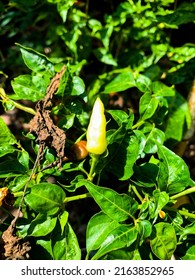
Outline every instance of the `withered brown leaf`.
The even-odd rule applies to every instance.
[[[51,112],[51,108],[52,100],[54,95],[58,89],[60,84],[60,80],[66,69],[65,65],[58,74],[55,75],[47,89],[46,96],[36,104],[36,113],[34,117],[30,122],[30,132],[34,133],[37,137],[36,141],[38,142],[39,146],[39,154],[38,152],[39,157],[38,162],[42,159],[44,152],[45,147],[50,147],[54,148],[56,152],[59,159],[59,165],[61,165],[64,154],[66,135],[64,131],[54,124],[50,116]]]

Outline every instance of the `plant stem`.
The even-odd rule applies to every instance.
[[[142,120],[136,123],[136,124],[132,126],[132,130],[133,130],[138,127],[142,125],[142,124],[146,121]]]
[[[195,219],[195,214],[187,212],[187,211],[177,209],[170,207],[166,206],[162,209],[166,210],[180,213],[181,215],[186,216],[190,218],[191,218]]]
[[[143,202],[143,198],[142,197],[137,190],[137,188],[135,186],[131,185],[131,187],[133,191],[141,202]]]
[[[64,199],[64,203],[66,203],[77,200],[84,199],[90,197],[91,197],[90,193],[87,193],[83,194],[70,197],[67,197]]]
[[[184,191],[170,197],[170,199],[172,199],[173,200],[185,195],[187,195],[191,193],[195,192],[195,187],[191,187],[191,188],[184,190]]]
[[[91,181],[92,182],[95,175],[95,171],[94,173],[95,167],[98,161],[99,155],[92,154],[91,157],[92,158],[90,170],[87,180]]]
[[[0,88],[0,97],[2,100],[2,101],[6,103],[6,102],[11,101],[15,107],[21,110],[31,114],[34,115],[36,114],[35,110],[29,107],[27,107],[9,98],[6,94],[3,88]]]

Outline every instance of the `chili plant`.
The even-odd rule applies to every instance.
[[[67,0],[67,5],[60,5],[60,1],[43,1],[55,3],[62,22],[55,30],[68,50],[65,57],[71,56],[70,60],[50,56],[18,43],[24,64],[29,70],[28,74],[21,74],[10,81],[14,93],[8,94],[5,86],[0,89],[1,100],[5,111],[16,108],[24,113],[25,126],[22,132],[13,132],[0,117],[0,213],[1,253],[3,259],[21,259],[25,258],[65,260],[130,259],[195,259],[194,235],[195,231],[195,214],[194,199],[195,185],[187,165],[177,152],[176,146],[191,127],[191,117],[187,100],[178,90],[176,84],[191,82],[191,73],[182,74],[186,66],[193,70],[192,62],[195,48],[193,44],[179,48],[171,46],[166,30],[194,20],[193,5],[186,4],[173,11],[170,7],[171,1],[158,1],[158,5],[145,1],[145,4],[122,1],[110,15],[106,14],[103,22],[92,17],[88,5],[84,12],[77,2]],[[92,53],[97,60],[96,64],[105,66],[103,72],[94,71],[89,79],[85,77],[88,68],[86,64]],[[89,38],[87,52],[83,54],[84,38]],[[92,50],[91,43],[97,41],[102,45]],[[189,11],[178,23],[178,16],[183,11]],[[166,59],[166,70],[161,62]],[[121,103],[115,104],[115,96]],[[185,203],[181,203],[181,198],[186,198]],[[66,28],[61,24],[67,22]],[[70,33],[65,29],[71,28]]]

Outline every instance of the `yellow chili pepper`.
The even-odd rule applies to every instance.
[[[87,143],[86,147],[89,153],[91,153],[97,155],[101,155],[105,151],[107,147],[106,136],[106,120],[104,112],[104,105],[100,99],[99,97],[98,97],[95,102],[93,107],[91,116],[89,124],[86,135],[87,139]]]

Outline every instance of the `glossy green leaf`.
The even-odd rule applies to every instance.
[[[11,192],[17,192],[23,189],[29,179],[29,176],[27,175],[21,175],[17,176],[11,181],[9,185],[9,190],[10,188]]]
[[[50,62],[46,56],[30,48],[25,47],[19,44],[16,45],[20,47],[20,48],[24,62],[28,68],[35,72],[46,72],[50,74],[52,77],[54,74],[54,67],[52,63]]]
[[[156,96],[174,96],[175,94],[175,89],[173,87],[169,87],[167,86],[163,83],[159,81],[156,81],[152,83],[151,88],[151,89]]]
[[[93,250],[97,250],[101,245],[112,230],[121,225],[116,221],[112,219],[108,216],[102,212],[98,212],[100,213],[95,214],[90,220],[87,226],[86,239],[86,245],[88,254]]]
[[[187,129],[189,129],[191,122],[191,117],[189,109],[189,106],[186,100],[178,93],[177,92],[175,96],[172,101],[171,99],[171,104],[168,116],[166,123],[165,134],[165,139],[177,142],[182,140],[185,133]]]
[[[98,48],[93,51],[96,57],[103,63],[109,65],[117,66],[117,62],[116,61],[113,57],[111,53],[109,53],[107,49],[103,48]]]
[[[48,212],[53,214],[56,213],[63,204],[65,197],[65,193],[62,189],[62,188],[57,185],[48,183],[39,183],[41,184],[34,185],[31,189],[30,193],[25,196],[25,201],[29,207],[33,209],[34,211],[42,213],[46,213]]]
[[[62,235],[59,231],[54,237],[54,243],[52,247],[53,253],[53,258],[56,260],[80,260],[81,256],[81,251],[78,242],[77,238],[72,228],[68,222]]]
[[[11,145],[7,144],[0,144],[0,157],[4,156],[4,155],[12,153],[16,151],[16,148]]]
[[[44,249],[44,251],[47,251],[45,252],[49,254],[45,256],[44,254],[44,260],[49,259],[49,260],[52,259],[50,260],[54,259],[52,257],[52,250],[51,239],[47,238],[48,239],[44,238],[44,239],[39,238],[36,243]]]
[[[149,133],[146,134],[146,143],[144,148],[144,152],[153,154],[157,152],[158,146],[159,144],[163,145],[165,139],[165,135],[163,131],[153,126],[149,132]]]
[[[189,3],[185,2],[187,3],[182,3],[173,13],[162,15],[164,16],[157,16],[157,20],[160,22],[164,22],[170,25],[179,26],[177,25],[185,24],[189,22],[193,22],[195,19],[195,4],[193,3]]]
[[[82,180],[78,183],[81,185],[83,184],[87,189],[98,205],[104,213],[114,220],[120,222],[132,217],[137,210],[138,206],[138,204],[134,199],[127,195],[126,194],[122,195],[111,189],[97,186],[90,182],[86,180]]]
[[[123,123],[127,123],[129,118],[129,115],[125,112],[121,110],[109,110],[108,112],[117,123],[120,127]],[[133,114],[132,115],[133,117]]]
[[[26,169],[27,171],[29,168],[29,158],[30,160],[28,152],[24,150],[22,150],[22,151],[18,153],[18,159],[19,163],[21,163]]]
[[[186,252],[185,256],[182,257],[182,260],[195,260],[195,245],[192,245]]]
[[[73,88],[71,94],[73,96],[78,96],[83,94],[85,90],[85,85],[83,81],[80,77],[74,76],[73,77]]]
[[[186,227],[182,229],[180,237],[180,240],[182,240],[186,238],[186,236],[190,234],[195,235],[195,222],[194,222],[190,224],[186,226]]]
[[[126,71],[119,74],[112,80],[107,84],[106,84],[104,88],[103,93],[107,93],[118,92],[122,91],[127,90],[127,89],[135,86],[135,81],[133,75],[133,73],[129,71]]]
[[[151,118],[154,114],[157,109],[159,102],[157,98],[149,92],[146,92],[140,99],[139,111],[141,119],[141,120],[145,120]]]
[[[134,174],[132,179],[135,183],[137,185],[143,187],[153,187],[156,185],[156,181],[158,172],[158,166],[152,163],[146,163],[139,166],[134,165]]]
[[[0,178],[4,178],[18,176],[20,174],[24,174],[26,170],[26,168],[17,161],[19,160],[14,159],[11,159],[0,162]]]
[[[155,210],[152,216],[152,212],[151,214],[151,218],[153,218],[157,216],[162,208],[169,202],[169,195],[164,191],[160,192],[159,190],[154,190],[153,193],[153,198],[155,206]]]
[[[54,1],[57,3],[57,8],[60,15],[64,23],[65,22],[66,22],[68,10],[70,9],[75,2],[75,0],[70,0],[66,1],[56,1],[58,2]],[[49,0],[49,2],[55,2],[50,0]]]
[[[171,224],[162,222],[161,223],[155,224],[152,232],[150,242],[151,248],[153,252],[159,259],[164,260],[170,260],[176,248],[177,244],[176,234],[174,228]]]
[[[42,76],[37,75],[32,77],[32,76],[25,74],[27,75],[21,75],[15,78],[12,82],[12,86],[15,93],[14,95],[11,95],[11,98],[17,100],[23,99],[26,100],[30,100],[34,102],[39,100],[43,98],[45,96],[46,92],[47,85],[45,81]]]
[[[140,91],[144,93],[149,92],[151,92],[151,87],[150,89],[151,81],[148,77],[147,77],[144,75],[139,74],[136,78],[136,86]]]
[[[105,240],[102,244],[100,248],[97,252],[92,258],[93,260],[98,259],[107,253],[121,248],[128,247],[132,244],[134,243],[137,238],[138,232],[134,226],[128,225],[121,225],[115,229],[111,231]]]
[[[158,149],[159,163],[158,184],[159,187],[161,191],[165,191],[171,194],[179,192],[185,189],[190,183],[190,175],[189,170],[186,164],[183,159],[170,150],[164,146],[159,146]]]
[[[66,95],[68,94],[70,95],[72,91],[73,87],[73,78],[69,68],[69,66],[67,66],[66,69],[61,78],[60,81],[59,87],[56,93],[56,95],[61,96],[62,98]]]
[[[14,144],[18,143],[17,142],[17,141],[15,137],[11,132],[8,127],[5,123],[3,119],[0,116],[0,150],[1,148],[1,144],[4,148],[5,144],[11,145]]]
[[[139,153],[139,140],[136,136],[136,135],[128,133],[126,127],[130,125],[131,127],[131,117],[128,124],[127,122],[127,125],[124,124],[117,130],[108,137],[108,155],[104,160],[103,158],[97,166],[98,169],[105,168],[115,176],[121,180],[126,180],[130,178],[132,176],[133,172],[133,167],[138,157]]]
[[[68,219],[69,213],[66,211],[65,211],[61,214],[60,214],[58,218],[60,223],[62,235],[64,233],[65,227],[68,221]]]
[[[57,221],[57,217],[51,218],[51,217],[44,214],[38,214],[36,218],[32,221],[29,228],[28,229],[27,235],[30,236],[38,237],[42,236],[46,236],[48,234],[52,232],[55,226]]]
[[[138,230],[140,237],[140,244],[142,244],[145,240],[146,238],[150,236],[152,231],[152,227],[151,223],[147,220],[139,220],[138,223]]]

